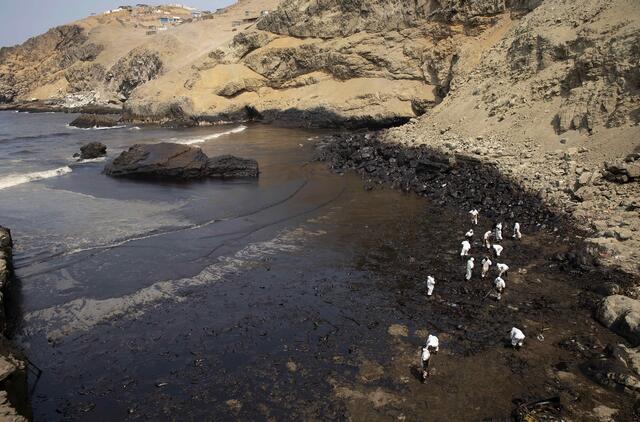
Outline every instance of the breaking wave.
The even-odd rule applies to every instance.
[[[73,171],[69,166],[66,166],[55,169],[38,172],[34,172],[25,174],[14,174],[3,177],[0,178],[0,190],[26,183],[55,177],[70,173]]]
[[[82,130],[104,130],[119,129],[128,127],[126,125],[106,126],[96,126],[88,128],[81,128],[73,126],[72,126],[68,124],[65,126],[71,129]]]
[[[242,132],[248,128],[243,125],[241,125],[230,130],[205,136],[206,137],[191,138],[180,140],[171,139],[175,142],[180,144],[189,145],[203,143],[210,140],[216,139],[223,136]]]

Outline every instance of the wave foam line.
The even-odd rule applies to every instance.
[[[175,142],[180,144],[189,145],[203,143],[210,140],[216,139],[223,136],[242,132],[248,128],[242,125],[229,130],[224,132],[217,133],[200,138],[194,138],[182,140],[176,140]]]
[[[68,166],[55,169],[38,172],[34,172],[25,174],[13,174],[0,178],[0,190],[26,183],[61,176],[72,172],[72,169]]]
[[[327,233],[320,231],[310,231],[301,226],[281,233],[271,240],[249,244],[231,256],[221,257],[194,276],[179,279],[160,281],[133,293],[118,297],[102,299],[78,298],[66,303],[28,313],[24,318],[28,326],[22,335],[30,336],[43,331],[49,340],[59,340],[68,335],[78,331],[86,331],[108,320],[121,317],[141,315],[161,301],[185,302],[186,298],[181,293],[184,289],[212,285],[242,271],[247,270],[263,262],[265,257],[294,252],[302,247],[307,238],[321,236]]]
[[[65,126],[68,128],[78,130],[104,130],[119,129],[128,127],[126,125],[106,126],[96,126],[88,128],[81,128],[73,126],[66,124]]]

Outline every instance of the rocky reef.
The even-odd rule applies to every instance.
[[[255,178],[259,176],[258,164],[255,160],[247,159],[226,155],[209,158],[200,148],[179,144],[165,142],[154,144],[137,144],[122,153],[110,163],[105,166],[104,173],[110,176],[119,177],[137,177],[171,179],[224,178]]]
[[[69,125],[74,127],[83,128],[91,128],[112,127],[118,125],[119,121],[119,117],[112,117],[108,115],[88,114],[82,114],[71,122]]]
[[[82,160],[94,159],[106,156],[107,150],[107,146],[99,142],[91,142],[84,145],[80,148],[80,152],[79,157]]]

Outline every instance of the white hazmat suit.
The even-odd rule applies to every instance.
[[[497,223],[495,227],[495,235],[496,241],[501,241],[502,239],[502,223]]]
[[[491,246],[490,240],[492,236],[492,231],[486,231],[483,237],[484,243],[486,248],[490,250]]]
[[[428,276],[427,281],[427,296],[431,296],[433,292],[435,285],[435,281],[434,277],[430,276]]]
[[[495,252],[497,257],[500,257],[502,252],[504,248],[500,245],[496,244],[493,244],[492,246]]]
[[[437,337],[433,335],[429,335],[426,344],[426,348],[432,351],[437,353],[439,350],[439,340]]]
[[[511,343],[513,347],[521,347],[523,344],[525,337],[524,333],[522,331],[515,327],[514,326],[511,330],[510,335]]]
[[[471,279],[472,275],[472,271],[474,267],[474,259],[472,256],[467,262],[466,267],[466,271],[465,278],[467,281]]]
[[[469,213],[471,216],[471,222],[476,225],[478,224],[478,217],[479,211],[476,209],[472,209]]]
[[[471,245],[469,241],[467,240],[463,240],[465,241],[461,242],[462,247],[461,251],[460,256],[465,257],[463,256],[468,256],[468,254],[471,248]]]
[[[520,225],[517,221],[514,225],[514,227],[513,232],[514,230],[513,237],[515,239],[521,239],[522,235],[521,236]]]
[[[482,272],[481,277],[484,278],[485,278],[490,268],[493,263],[492,262],[489,258],[484,258],[482,261]]]

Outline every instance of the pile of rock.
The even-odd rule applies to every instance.
[[[629,154],[622,162],[609,162],[605,163],[605,168],[604,177],[609,181],[622,184],[640,180],[640,153]]]
[[[131,147],[105,166],[104,173],[116,177],[139,177],[181,179],[212,178],[256,178],[259,174],[258,163],[254,160],[225,155],[209,158],[200,148],[174,143],[159,143],[157,144],[137,144]]]
[[[330,162],[330,167],[335,171],[355,170],[363,176],[366,189],[372,189],[375,184],[384,183],[407,192],[411,191],[431,198],[442,204],[446,203],[455,206],[482,208],[489,217],[507,216],[511,214],[519,215],[523,222],[541,223],[552,216],[542,206],[539,198],[521,189],[501,174],[497,168],[469,155],[456,153],[455,151],[443,152],[424,144],[413,146],[387,142],[378,138],[376,133],[363,134],[335,135],[319,142],[316,149],[316,156],[318,160]]]
[[[584,372],[594,380],[602,385],[616,390],[624,392],[636,398],[640,396],[640,348],[631,348],[621,344],[610,344],[605,348],[604,353],[592,359],[583,366]]]

